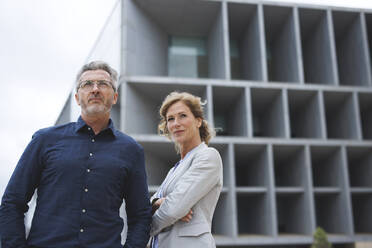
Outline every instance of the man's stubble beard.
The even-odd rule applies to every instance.
[[[107,101],[106,103],[100,104],[87,105],[81,101],[80,103],[82,108],[82,109],[86,115],[93,115],[109,113],[111,109],[112,105],[112,101]]]

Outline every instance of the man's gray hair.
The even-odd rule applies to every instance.
[[[82,74],[87,71],[94,70],[103,70],[107,72],[110,75],[113,87],[115,92],[117,91],[117,82],[118,74],[115,69],[114,69],[107,63],[103,61],[92,61],[87,64],[86,64],[81,68],[76,77],[76,90],[77,92],[80,86],[80,82],[79,81]]]

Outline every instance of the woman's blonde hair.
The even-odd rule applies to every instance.
[[[202,102],[200,97],[198,97],[186,92],[178,92],[174,91],[167,95],[162,104],[160,108],[159,113],[161,118],[160,122],[158,126],[158,133],[171,139],[171,136],[167,127],[167,120],[166,116],[169,108],[174,104],[179,101],[183,102],[187,106],[188,106],[190,110],[193,114],[195,118],[199,118],[203,121],[199,129],[200,138],[208,145],[211,138],[215,135],[215,131],[209,126],[208,122],[204,118],[203,104],[206,104]],[[178,151],[177,144],[176,143],[176,150]]]

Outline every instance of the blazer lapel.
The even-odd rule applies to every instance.
[[[193,159],[196,154],[206,147],[206,146],[203,142],[193,153],[191,156],[189,156],[183,161],[178,166],[171,174],[169,180],[169,181],[163,191],[165,193],[164,196],[165,196],[169,193],[169,189],[172,189],[175,179],[178,178],[185,173],[190,166]]]

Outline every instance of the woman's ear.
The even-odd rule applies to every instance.
[[[197,125],[199,129],[202,125],[203,119],[199,117],[200,118],[197,118],[198,123],[197,124]]]

